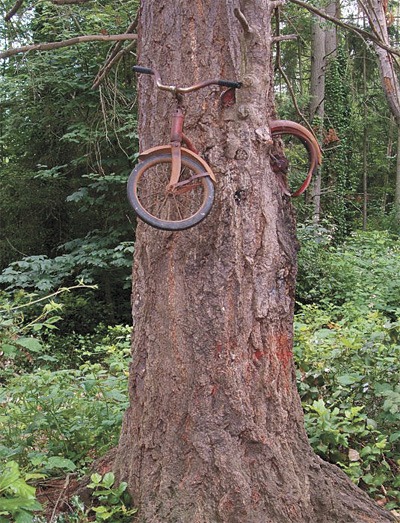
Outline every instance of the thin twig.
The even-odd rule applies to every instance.
[[[8,237],[5,236],[5,239],[8,244],[9,244],[12,249],[23,256],[27,256],[26,254],[18,250],[11,242],[8,238]]]
[[[275,43],[283,41],[293,40],[297,40],[298,39],[298,35],[294,34],[291,34],[287,35],[281,35],[273,37],[272,38],[272,43]]]
[[[55,292],[51,294],[30,302],[14,307],[13,307],[9,310],[13,311],[30,306],[58,295],[64,292],[82,288],[96,289],[98,287],[95,285],[89,285],[81,283],[80,284],[70,287],[66,287],[62,288]],[[5,309],[4,307],[0,307],[0,310]]]
[[[307,126],[311,133],[315,136],[315,134],[311,126],[306,118],[301,111],[298,105],[296,97],[292,86],[285,72],[282,67],[281,63],[280,46],[280,39],[279,41],[280,33],[280,10],[278,7],[275,12],[276,28],[276,38],[279,38],[276,42],[276,57],[275,66],[278,70],[282,76],[286,84],[293,102],[295,109],[299,116]]]
[[[80,4],[86,3],[90,0],[51,0],[52,3],[58,5],[63,5]]]
[[[92,88],[96,88],[102,81],[109,71],[114,64],[121,59],[124,54],[133,48],[134,44],[132,43],[128,45],[125,49],[121,49],[122,45],[122,42],[117,42],[111,50],[109,55],[107,59],[103,65],[99,70],[94,81]],[[133,33],[137,27],[139,18],[139,11],[138,11],[134,20],[125,31],[125,34]]]
[[[278,69],[284,80],[286,84],[293,102],[295,108],[297,113],[299,116],[303,121],[312,134],[315,136],[314,130],[310,124],[307,119],[301,111],[298,105],[294,91],[292,86],[287,76],[282,67],[280,62],[278,62]]]
[[[57,499],[53,509],[49,523],[53,523],[55,520],[56,512],[61,499],[64,492],[68,489],[70,478],[70,474],[67,474],[66,479]]]
[[[130,51],[136,45],[136,41],[129,43],[125,48],[121,49],[118,53],[107,61],[98,73],[92,86],[92,90],[93,89],[97,88],[107,75],[109,71],[113,66],[117,62],[121,59],[123,55]]]

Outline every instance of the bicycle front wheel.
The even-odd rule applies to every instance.
[[[139,217],[148,224],[158,229],[174,231],[187,229],[196,225],[206,218],[212,207],[214,199],[214,186],[212,181],[202,165],[182,150],[182,167],[178,185],[172,190],[168,190],[171,173],[172,158],[171,153],[158,153],[148,156],[134,168],[128,180],[127,190],[129,202]]]

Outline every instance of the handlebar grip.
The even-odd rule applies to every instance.
[[[153,75],[154,73],[154,72],[151,68],[147,68],[139,66],[133,66],[133,68],[132,68],[134,72],[144,74],[148,74]]]
[[[220,86],[223,86],[231,88],[241,88],[242,84],[242,82],[229,81],[225,80],[220,80],[216,83]]]

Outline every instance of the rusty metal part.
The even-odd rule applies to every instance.
[[[159,89],[167,91],[172,93],[176,96],[180,94],[187,94],[205,87],[212,85],[216,85],[223,86],[236,89],[242,86],[241,82],[218,79],[211,79],[200,82],[191,86],[185,87],[179,87],[175,85],[166,85],[162,83],[161,78],[159,72],[155,69],[147,68],[138,66],[134,66],[133,70],[139,73],[146,74],[154,75],[156,84]]]
[[[174,186],[177,187],[177,188],[187,186],[187,185],[192,183],[194,179],[195,180],[206,176],[210,176],[209,175],[208,171],[203,173],[191,176],[189,179],[181,182],[179,182]]]
[[[171,141],[171,152],[172,160],[171,171],[171,175],[169,183],[167,187],[167,192],[171,192],[179,180],[181,172],[181,165],[182,167],[181,158],[181,145],[180,141]]]
[[[190,151],[191,151],[197,155],[199,155],[199,152],[191,140],[183,133],[182,134],[182,141]]]
[[[178,106],[176,109],[175,113],[172,117],[171,122],[171,143],[176,142],[181,143],[182,139],[183,128],[184,120],[184,115],[182,107]]]
[[[180,153],[185,154],[196,161],[201,164],[204,169],[210,177],[214,183],[216,183],[216,179],[215,175],[206,161],[197,154],[190,150],[186,148],[182,147]],[[157,155],[160,153],[171,153],[171,145],[160,145],[162,146],[157,146],[146,150],[139,154],[139,160],[143,160],[147,158],[152,155]]]
[[[322,156],[321,149],[317,141],[311,132],[303,126],[295,122],[287,120],[273,120],[269,122],[272,136],[278,136],[284,134],[292,135],[298,138],[303,144],[307,150],[309,155],[309,170],[303,184],[294,192],[289,195],[292,197],[300,196],[309,186],[313,174],[322,162]]]

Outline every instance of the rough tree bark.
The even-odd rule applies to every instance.
[[[138,64],[158,68],[167,83],[188,84],[215,76],[244,81],[235,106],[223,110],[219,105],[219,88],[188,97],[186,131],[193,137],[219,178],[213,213],[198,227],[177,233],[161,232],[143,224],[138,224],[132,295],[134,324],[133,355],[130,378],[130,406],[125,417],[114,468],[120,478],[127,481],[142,523],[268,523],[292,522],[301,523],[387,522],[393,519],[356,488],[339,469],[321,461],[310,449],[304,429],[302,410],[296,388],[292,354],[292,330],[297,246],[291,201],[284,195],[269,163],[270,136],[267,119],[274,116],[271,56],[271,12],[276,4],[262,0],[179,0],[148,0],[142,4],[139,26]],[[154,91],[151,78],[143,75],[139,84],[139,132],[142,149],[168,141],[169,113],[172,103],[165,93]]]

